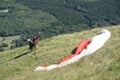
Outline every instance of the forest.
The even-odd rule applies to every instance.
[[[109,26],[116,25],[120,24],[120,0],[1,0],[3,1],[0,0],[0,37],[20,36],[22,37],[15,41],[13,41],[15,47],[19,47],[23,46],[27,44],[27,39],[30,38],[31,38],[39,32],[42,32],[41,38],[39,39],[44,39],[61,34],[67,34],[75,32],[79,32],[83,30],[96,28],[99,27]],[[3,12],[3,10],[8,10],[8,12]],[[8,44],[4,44],[5,47]]]

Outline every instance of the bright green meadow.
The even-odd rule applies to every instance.
[[[43,40],[39,41],[39,49],[34,51],[30,53],[28,51],[28,45],[27,45],[23,47],[14,49],[15,50],[10,50],[2,52],[0,52],[0,80],[120,80],[120,26],[118,25],[119,26],[105,27],[104,27],[104,29],[108,29],[111,33],[111,36],[109,40],[105,43],[103,47],[98,50],[94,53],[90,55],[80,59],[80,60],[74,63],[68,65],[64,67],[58,68],[48,71],[46,71],[34,72],[34,69],[40,65],[44,64],[48,65],[52,64],[56,64],[58,62],[63,58],[67,56],[71,55],[72,50],[77,47],[78,43],[83,40],[86,39],[90,39],[96,35],[97,35],[97,33],[103,29],[103,28],[95,28],[91,30],[87,30],[79,32],[68,34],[60,35],[56,36]]]

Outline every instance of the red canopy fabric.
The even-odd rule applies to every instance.
[[[57,63],[59,64],[68,60],[76,56],[82,52],[82,50],[86,48],[87,46],[91,41],[92,40],[84,40],[78,44],[75,54],[73,54],[65,58],[64,58],[60,61]]]

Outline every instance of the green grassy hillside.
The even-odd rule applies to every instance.
[[[80,32],[69,34],[61,35],[53,37],[43,40],[39,42],[39,49],[30,53],[28,53],[28,46],[25,46],[21,48],[18,48],[16,49],[3,52],[0,53],[0,80],[120,80],[120,43],[119,45],[120,39],[120,26],[115,26],[111,27],[105,27],[105,29],[108,29],[111,33],[112,34],[110,39],[106,42],[104,46],[93,54],[85,57],[79,60],[79,61],[64,67],[59,68],[49,71],[34,72],[34,69],[38,66],[44,64],[48,64],[46,65],[57,63],[61,59],[69,55],[71,55],[72,50],[76,47],[78,43],[84,39],[89,39],[96,35],[99,31],[103,29],[104,28],[97,28]]]

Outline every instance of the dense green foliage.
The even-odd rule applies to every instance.
[[[87,27],[98,27],[103,26],[107,24],[118,24],[120,21],[120,3],[119,5],[120,1],[118,0],[28,0],[30,1],[26,0],[15,0],[29,7],[30,8],[37,10],[41,10],[47,12],[51,14],[57,18],[59,22],[57,22],[63,24],[67,25],[65,26],[70,25],[87,24]]]
[[[15,2],[9,2],[6,6],[8,7],[5,7],[9,9],[9,12],[3,13],[1,11],[0,16],[0,31],[1,29],[0,34],[0,36],[6,36],[21,35],[25,34],[28,35],[37,33],[34,31],[38,30],[38,32],[41,28],[45,27],[44,28],[49,26],[50,23],[56,21],[56,19],[52,16],[48,14],[41,11],[32,10],[26,7]]]
[[[91,29],[97,27],[102,27],[111,25],[115,25],[120,24],[120,1],[118,0],[2,0],[0,3],[0,36],[4,37],[7,36],[11,36],[20,35],[22,36],[22,40],[19,40],[17,44],[21,46],[21,44],[25,45],[24,44],[26,43],[20,43],[22,42],[20,41],[25,42],[26,39],[27,41],[27,38],[32,38],[38,32],[43,32],[44,34],[44,38],[46,38],[60,34],[62,34],[76,32],[87,29]],[[10,11],[6,12],[1,12],[1,10],[6,10],[7,9]]]

